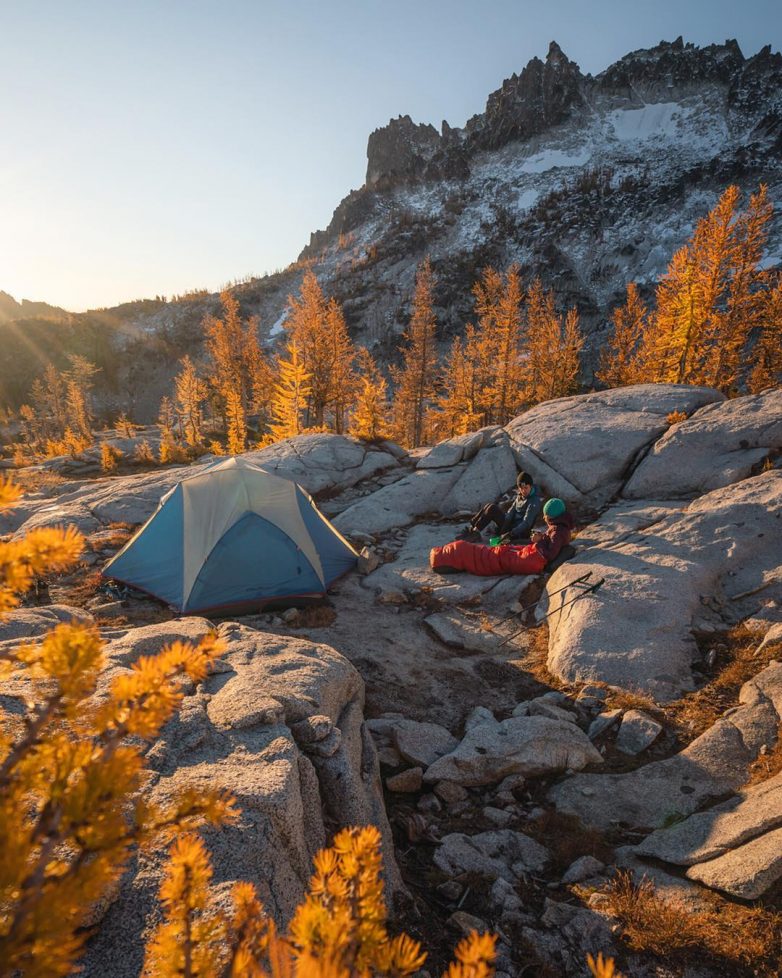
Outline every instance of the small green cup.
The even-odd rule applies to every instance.
[[[492,536],[489,541],[490,546],[498,546],[501,542],[501,536]]]

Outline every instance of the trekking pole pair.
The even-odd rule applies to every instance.
[[[538,620],[538,624],[589,594],[594,593],[603,585],[605,579],[601,578],[580,590],[578,594],[558,607],[548,613]],[[498,647],[502,647],[524,631],[526,630],[526,626],[523,627],[510,635],[500,643]],[[552,595],[565,590],[567,586],[552,593]],[[575,581],[570,584],[578,583]]]
[[[590,571],[577,578],[549,594],[550,598],[570,587],[575,585],[584,584],[591,576],[593,572]],[[534,602],[526,606],[519,608],[519,610],[506,617],[499,620],[496,624],[501,625],[515,617],[520,616],[533,609],[539,603],[540,597]]]

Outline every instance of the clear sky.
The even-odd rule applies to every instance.
[[[16,297],[47,301],[75,311],[200,287],[215,289],[230,279],[282,268],[297,256],[312,231],[326,226],[343,195],[364,183],[367,135],[396,115],[410,114],[415,121],[459,125],[484,108],[487,95],[535,55],[544,57],[552,38],[586,71],[597,73],[627,52],[681,36],[701,45],[736,36],[746,57],[770,42],[775,51],[782,46],[782,0],[375,0],[0,0],[0,288]]]

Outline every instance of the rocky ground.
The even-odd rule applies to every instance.
[[[564,399],[539,406],[503,428],[486,429],[408,456],[390,442],[370,446],[336,435],[303,436],[249,456],[300,482],[364,555],[360,571],[337,582],[323,606],[253,615],[218,624],[229,645],[218,672],[190,694],[153,749],[151,791],[160,795],[192,779],[230,785],[245,812],[240,827],[211,836],[218,885],[250,877],[277,918],[286,920],[306,884],[312,854],[338,825],[374,821],[384,831],[388,880],[397,921],[432,947],[433,976],[462,931],[486,926],[500,934],[499,975],[586,975],[585,953],[604,950],[631,976],[775,974],[771,951],[704,944],[658,956],[632,943],[626,908],[612,893],[618,871],[651,882],[672,913],[739,919],[747,906],[767,915],[782,909],[782,753],[779,736],[782,713],[782,391],[729,400],[706,388],[645,386]],[[105,635],[110,676],[173,636],[198,637],[210,624],[202,618],[179,618],[153,602],[99,594],[99,569],[189,468],[172,467],[151,473],[50,483],[4,516],[1,531],[12,536],[35,526],[74,522],[88,538],[83,565],[0,625],[1,642],[34,635],[73,615],[95,618]],[[530,470],[548,494],[563,496],[578,516],[577,556],[546,578],[439,577],[428,569],[428,549],[451,539],[468,512],[512,486],[518,468]],[[127,950],[150,927],[161,861],[155,853],[133,865],[87,954],[86,975],[137,975],[140,961]],[[8,687],[0,707],[18,712],[23,691]],[[670,424],[671,412],[684,412],[687,420]],[[603,587],[584,594],[583,580]]]

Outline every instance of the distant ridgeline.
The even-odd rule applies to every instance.
[[[732,214],[745,213],[751,195],[766,185],[764,205],[778,205],[764,220],[749,294],[761,288],[756,273],[768,274],[761,291],[773,292],[772,279],[782,260],[782,57],[768,47],[746,59],[735,41],[699,48],[679,40],[629,54],[596,76],[584,75],[553,41],[544,62],[536,57],[489,96],[485,109],[460,128],[417,124],[404,115],[369,135],[366,183],[341,201],[327,229],[313,233],[299,260],[284,270],[231,287],[243,320],[258,316],[260,342],[267,348],[288,339],[289,296],[300,293],[305,272],[312,270],[325,296],[339,303],[352,342],[367,348],[383,371],[401,362],[402,333],[409,327],[417,271],[426,257],[430,258],[436,343],[441,361],[450,353],[451,342],[479,319],[474,288],[489,267],[504,276],[515,263],[524,294],[536,279],[553,294],[558,314],[577,309],[582,341],[579,381],[583,387],[610,380],[600,353],[615,334],[615,310],[625,307],[625,317],[655,304],[655,289],[674,258],[730,185],[741,190]],[[145,422],[156,417],[161,396],[170,392],[182,356],[203,359],[203,316],[221,314],[219,296],[199,293],[183,299],[143,302],[71,317],[68,324],[0,322],[0,338],[9,354],[0,367],[0,401],[18,408],[45,358],[78,353],[102,368],[95,376],[95,403]],[[743,285],[730,272],[720,293],[703,301],[716,311],[704,328],[713,346],[730,317],[735,326]],[[690,350],[676,368],[669,356],[668,371],[693,382],[704,373]],[[756,340],[758,306],[741,306],[749,332],[738,353],[743,358]],[[681,257],[675,275],[686,281],[688,263]],[[730,356],[735,358],[736,334],[732,332]],[[701,250],[700,281],[705,276]]]

